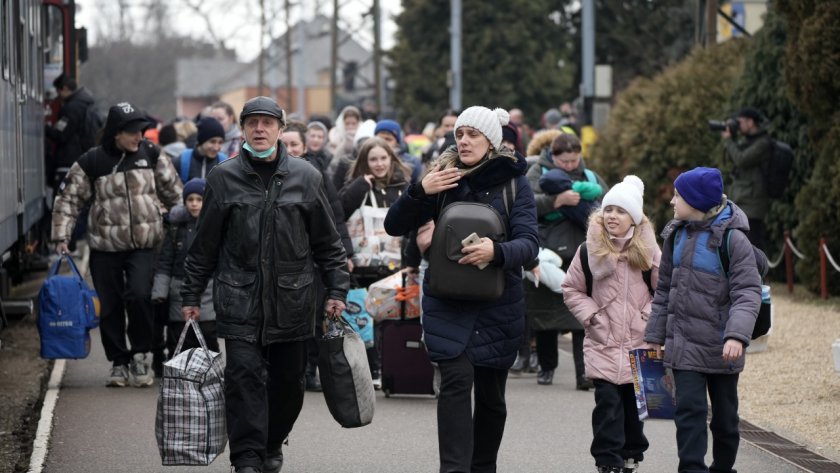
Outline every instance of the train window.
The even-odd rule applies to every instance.
[[[63,13],[61,9],[54,5],[46,5],[44,40],[44,81],[45,87],[51,87],[52,81],[61,74],[64,68],[64,58],[63,54],[64,50],[63,17]]]
[[[2,45],[0,45],[0,53],[2,65],[2,77],[5,81],[10,79],[10,67],[9,60],[11,45],[11,38],[10,29],[8,24],[9,20],[9,9],[10,7],[9,0],[0,0],[0,39],[2,39]]]

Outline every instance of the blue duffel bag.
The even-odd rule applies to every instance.
[[[41,357],[47,359],[76,359],[88,357],[90,349],[90,340],[89,331],[98,326],[98,310],[99,302],[95,291],[87,285],[70,255],[64,254],[53,264],[39,293],[39,307],[38,326],[41,342]],[[58,275],[59,267],[65,258],[71,269],[70,275]]]

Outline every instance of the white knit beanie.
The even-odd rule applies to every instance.
[[[640,224],[644,216],[643,207],[643,199],[644,185],[640,178],[634,175],[627,175],[622,182],[617,184],[610,189],[602,199],[602,208],[612,205],[624,209],[631,217],[636,225]]]
[[[507,125],[510,119],[509,113],[503,109],[499,108],[492,110],[482,106],[472,106],[463,111],[458,117],[455,124],[455,130],[463,126],[471,127],[481,132],[489,141],[495,150],[500,149],[502,138],[502,126]]]

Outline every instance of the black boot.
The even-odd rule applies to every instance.
[[[315,392],[322,392],[322,386],[319,377],[314,373],[311,374],[306,372],[305,377],[305,387],[306,391]]]
[[[594,385],[592,381],[588,379],[583,376],[578,376],[576,382],[576,390],[587,391],[594,388]]]
[[[622,473],[622,467],[611,466],[597,465],[596,467],[598,473]]]
[[[538,372],[537,379],[537,383],[540,385],[551,385],[553,382],[554,369],[550,370],[542,370]]]
[[[262,473],[279,473],[282,467],[283,463],[283,459],[282,446],[275,450],[269,450],[266,454],[266,458],[263,464]]]

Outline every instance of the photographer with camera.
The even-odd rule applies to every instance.
[[[766,160],[770,159],[773,152],[773,142],[767,132],[761,128],[761,114],[756,108],[746,107],[739,111],[735,119],[727,120],[719,130],[724,141],[725,153],[734,165],[730,190],[730,198],[747,214],[749,226],[748,238],[758,248],[765,250],[765,232],[764,217],[768,212],[770,199],[768,195],[762,167]],[[719,122],[709,122],[710,128],[715,129]]]

